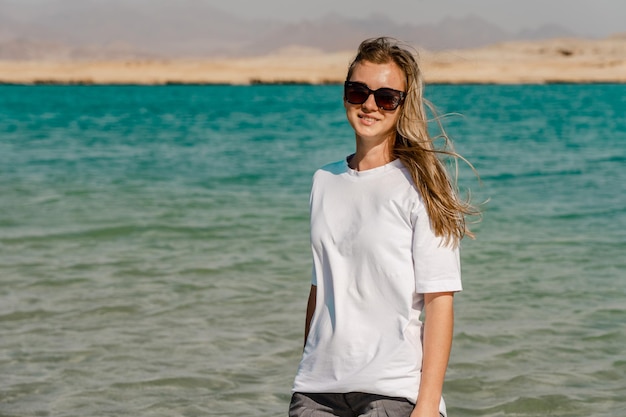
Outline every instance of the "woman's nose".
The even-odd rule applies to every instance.
[[[379,110],[378,109],[378,105],[376,104],[374,94],[370,94],[367,99],[362,105],[363,109],[371,112]]]

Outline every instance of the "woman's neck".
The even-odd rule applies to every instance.
[[[375,144],[371,144],[366,141],[357,138],[356,143],[356,152],[350,159],[348,163],[351,168],[358,171],[364,171],[382,166],[390,162],[395,159],[392,151],[393,149],[389,139]]]

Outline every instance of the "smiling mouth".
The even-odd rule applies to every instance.
[[[368,116],[362,115],[357,116],[364,121],[369,123],[373,123],[377,121],[377,119]]]

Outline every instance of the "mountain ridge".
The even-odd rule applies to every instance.
[[[133,2],[111,0],[106,3],[90,0],[53,0],[50,7],[33,11],[20,3],[0,0],[0,58],[5,60],[147,58],[160,59],[262,56],[285,49],[299,47],[329,53],[354,49],[364,38],[385,35],[395,37],[422,49],[435,50],[473,48],[506,41],[543,39],[558,37],[578,37],[576,33],[556,24],[515,32],[509,31],[477,15],[470,15],[459,18],[448,17],[434,24],[400,24],[381,14],[375,14],[363,19],[350,19],[334,13],[315,19],[306,19],[295,23],[264,19],[245,19],[196,0],[178,0],[176,4],[160,1],[137,0]]]

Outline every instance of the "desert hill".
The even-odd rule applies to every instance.
[[[205,84],[298,83],[338,83],[342,82],[353,51],[327,53],[304,48],[289,48],[268,55],[244,58],[168,59],[49,60],[0,61],[0,83],[32,84],[43,83],[110,84],[176,84],[180,83]],[[461,49],[438,51],[421,50],[420,55],[426,81],[432,83],[598,83],[626,83],[626,35],[599,40],[589,40],[570,38],[528,42],[508,42],[480,48]]]
[[[117,84],[218,83],[242,84],[259,83],[337,83],[342,81],[353,52],[360,41],[367,37],[386,35],[407,41],[418,49],[422,58],[426,81],[441,83],[534,83],[557,82],[626,82],[626,36],[615,36],[605,39],[588,39],[557,25],[550,25],[513,32],[477,16],[445,19],[435,24],[399,24],[380,14],[359,20],[335,15],[293,23],[264,19],[243,19],[196,0],[105,0],[49,0],[34,8],[29,1],[0,0],[0,83],[36,84],[41,83]]]

